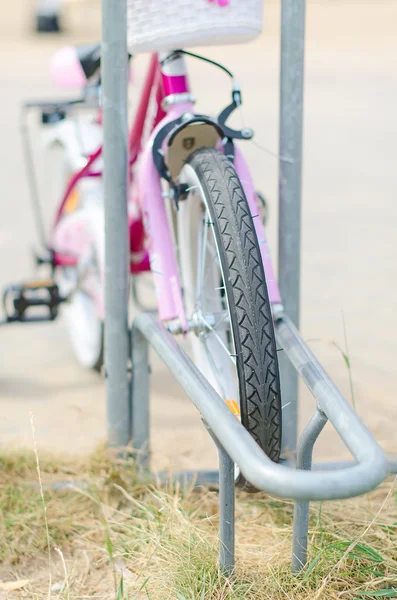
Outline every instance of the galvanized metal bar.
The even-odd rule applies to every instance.
[[[130,440],[130,408],[128,363],[129,357],[128,306],[128,225],[127,202],[128,128],[127,88],[128,80],[128,60],[126,24],[127,18],[127,0],[102,0],[102,70],[103,92],[102,97],[104,124],[104,182],[105,204],[105,361],[107,380],[107,427],[109,445],[118,447],[127,445]]]
[[[311,472],[293,469],[273,463],[262,451],[247,431],[228,409],[223,401],[165,328],[150,315],[142,313],[135,318],[134,326],[141,331],[150,344],[183,387],[222,446],[232,460],[237,463],[246,479],[259,489],[281,496],[301,500],[320,500],[346,498],[364,493],[376,487],[387,475],[389,465],[384,453],[335,386],[331,386],[326,376],[289,320],[281,317],[275,325],[288,355],[325,412],[330,419],[357,461],[356,465],[348,469]]]
[[[383,452],[366,427],[358,417],[355,411],[340,392],[301,337],[291,320],[285,315],[279,318],[275,324],[276,334],[280,343],[289,359],[305,383],[316,399],[320,408],[327,416],[353,455],[358,460],[366,460],[373,452],[377,448],[376,452],[383,455],[383,459],[386,463],[386,457]]]
[[[156,474],[153,479],[164,485],[168,485],[172,481],[177,482],[182,485],[190,485],[193,483],[197,486],[219,485],[219,470],[213,471],[187,471],[181,472],[172,477],[165,473]],[[89,482],[84,480],[70,481],[64,481],[60,480],[43,487],[55,490],[71,487],[78,487],[83,489],[88,487]],[[313,464],[312,469],[321,468],[322,471],[327,468],[348,468],[357,463],[348,462],[333,462],[321,464],[321,463]],[[391,459],[389,462],[389,475],[396,474],[396,464],[397,459]],[[36,487],[35,483],[32,487]]]
[[[328,420],[326,415],[321,410],[317,409],[309,422],[305,428],[299,440],[297,451],[297,461],[296,465],[298,469],[310,470],[312,467],[312,458],[314,445]]]
[[[217,438],[215,434],[207,422],[203,419],[203,423],[218,449],[219,465],[219,471],[218,475],[219,483],[219,503],[220,521],[219,544],[219,559],[220,569],[223,574],[227,576],[231,576],[234,570],[235,558],[235,465]]]
[[[304,67],[305,9],[306,0],[282,0],[281,9],[281,45],[280,90],[279,177],[279,235],[278,240],[279,250],[278,271],[279,283],[283,304],[295,325],[299,328],[300,302],[300,247],[301,213],[302,161]],[[296,371],[284,357],[280,354],[281,388],[284,403],[288,404],[283,412],[283,447],[293,452],[296,448],[297,440],[298,406],[298,377]]]
[[[219,485],[219,470],[195,471],[185,471],[178,473],[173,476],[173,480],[182,484],[186,484],[188,485],[193,483],[197,486],[206,485]],[[358,464],[357,462],[351,461],[334,461],[336,462],[313,463],[312,470],[320,470],[320,471],[348,469]],[[397,474],[397,458],[390,458],[388,462],[388,475]],[[171,480],[168,473],[160,473],[155,476],[164,484],[168,484]],[[279,461],[284,465],[288,466],[288,463],[284,461]]]
[[[306,563],[309,520],[309,501],[296,501],[294,506],[292,568],[293,573],[297,573],[301,571]],[[311,470],[312,465],[312,460],[314,445],[325,425],[327,421],[326,415],[322,412],[317,410],[303,432],[299,440],[297,451],[297,469]]]
[[[342,468],[348,469],[358,464],[354,461],[334,461],[330,462],[326,462],[318,463],[314,463],[312,468],[315,470],[327,470],[344,469]],[[388,462],[388,474],[393,475],[397,474],[397,457],[385,457]]]
[[[234,463],[220,444],[217,443],[219,459],[219,495],[220,517],[220,544],[219,553],[220,569],[225,575],[230,576],[234,570],[235,556],[235,488]]]
[[[131,361],[132,365],[131,382],[131,430],[132,438],[136,459],[136,464],[145,470],[149,468],[150,446],[150,376],[149,353],[149,346],[147,341],[140,331],[133,327],[131,333]]]

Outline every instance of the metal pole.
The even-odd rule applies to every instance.
[[[279,283],[283,303],[287,315],[291,318],[295,325],[299,328],[300,300],[300,250],[301,204],[302,142],[303,118],[304,49],[305,23],[305,0],[282,0],[281,27],[280,103],[279,176]],[[282,378],[283,403],[288,405],[283,412],[283,447],[294,452],[297,442],[298,394],[298,376],[291,364],[281,355],[280,365]]]
[[[219,443],[217,442],[219,459],[219,493],[220,515],[220,547],[219,552],[220,568],[223,573],[228,576],[232,574],[234,568],[235,526],[235,488],[234,463],[227,453]]]
[[[104,139],[104,178],[105,212],[105,357],[107,380],[107,424],[109,444],[116,447],[128,445],[130,438],[130,407],[128,370],[129,350],[128,315],[128,229],[127,196],[128,133],[127,102],[128,62],[126,22],[127,22],[127,0],[102,0],[102,56]]]
[[[308,529],[309,525],[309,515],[310,505],[309,501],[296,501],[294,507],[293,536],[292,569],[293,573],[299,573],[305,566],[307,559]],[[311,470],[312,465],[312,460],[314,445],[328,420],[325,414],[321,410],[317,409],[312,418],[306,427],[299,441],[297,452],[297,469]]]
[[[137,328],[133,327],[131,335],[132,361],[131,396],[131,430],[134,450],[136,451],[136,463],[145,470],[149,468],[150,440],[149,388],[150,384],[149,346],[147,340]]]

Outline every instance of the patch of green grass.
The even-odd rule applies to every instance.
[[[102,451],[85,461],[52,460],[44,457],[40,459],[52,560],[49,567],[47,554],[48,549],[42,501],[37,483],[35,458],[30,456],[0,456],[0,579],[28,578],[32,581],[23,592],[17,591],[8,597],[40,599],[47,597],[50,568],[53,572],[50,582],[62,582],[61,591],[51,592],[54,600],[76,600],[81,597],[126,600],[280,600],[335,599],[352,600],[393,596],[397,582],[397,514],[392,484],[388,483],[366,497],[347,501],[312,505],[308,565],[301,575],[293,576],[290,569],[293,503],[260,494],[237,493],[236,568],[232,577],[226,578],[218,569],[218,497],[215,491],[174,488],[158,489],[137,480],[130,462],[109,455]],[[71,488],[53,490],[50,485],[54,478],[63,480],[71,478],[88,483],[83,489]]]

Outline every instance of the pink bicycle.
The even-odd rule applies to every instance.
[[[142,93],[129,135],[130,167],[129,227],[130,235],[130,268],[132,277],[151,270],[156,293],[158,316],[173,334],[184,336],[190,343],[194,362],[266,453],[275,461],[279,461],[281,441],[281,411],[279,374],[273,321],[281,302],[268,248],[258,200],[249,170],[237,142],[250,139],[254,133],[249,129],[236,130],[229,127],[226,120],[242,103],[240,89],[229,70],[207,58],[182,50],[169,50],[170,34],[176,48],[185,41],[187,26],[192,43],[238,41],[254,37],[261,29],[261,1],[211,3],[201,0],[205,24],[186,18],[185,28],[179,32],[150,12],[149,4],[132,1],[136,26],[131,51],[162,50],[152,55]],[[40,103],[46,134],[46,145],[63,147],[64,159],[58,181],[65,187],[47,245],[58,292],[50,294],[42,302],[50,307],[50,318],[56,317],[58,304],[63,303],[72,342],[80,363],[99,370],[103,361],[104,208],[103,204],[101,111],[99,105],[94,118],[74,117],[77,106],[100,99],[100,49],[98,45],[63,49],[54,56],[52,72],[57,84],[84,88],[84,99],[76,102]],[[232,101],[217,118],[196,113],[186,70],[187,56],[204,60],[221,69],[232,78]],[[13,293],[16,320],[24,320],[38,293],[45,294],[48,286],[37,284]],[[175,8],[164,3],[163,12],[170,21],[175,16]],[[184,1],[178,3],[179,9],[190,4]]]

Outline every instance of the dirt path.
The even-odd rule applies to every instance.
[[[393,0],[372,2],[348,1],[329,2],[323,1],[308,3],[303,229],[302,330],[305,338],[321,340],[311,344],[343,391],[349,394],[348,373],[340,354],[327,340],[343,345],[342,310],[346,323],[357,410],[386,449],[393,450],[397,420],[395,390],[397,383],[397,285],[396,280],[397,172],[396,168],[397,106],[396,36],[397,6]],[[62,321],[53,325],[1,329],[0,394],[0,442],[4,447],[11,444],[31,446],[30,412],[34,413],[39,446],[55,450],[86,453],[105,437],[104,385],[101,379],[80,369],[75,363]],[[40,39],[28,37],[21,25],[27,18],[20,0],[2,8],[0,74],[3,92],[0,97],[1,152],[0,179],[3,188],[0,198],[0,285],[32,275],[29,247],[34,241],[18,132],[18,108],[22,98],[53,96],[47,66],[52,49],[71,41],[66,37]],[[211,54],[234,66],[244,90],[246,120],[255,127],[257,143],[274,152],[277,148],[278,72],[278,3],[266,3],[266,32],[259,42],[246,48],[218,49]],[[153,442],[156,465],[163,467],[170,463],[188,467],[214,465],[215,456],[199,418],[167,371],[155,361],[153,371]],[[271,207],[269,234],[274,253],[277,246],[277,160],[250,143],[245,149],[260,189],[268,196]],[[214,112],[229,100],[227,80],[220,86],[219,73],[192,61],[193,84],[200,97],[200,109]],[[89,41],[98,37],[98,13],[86,6],[84,15],[91,10],[90,31],[81,24],[88,20],[76,11],[71,21],[78,37]],[[345,452],[330,429],[325,432],[319,448],[320,457],[339,456]],[[314,405],[311,399],[302,392],[302,423],[306,421]],[[143,70],[144,58],[136,60],[136,81]],[[197,87],[205,81],[206,89],[199,95]]]

